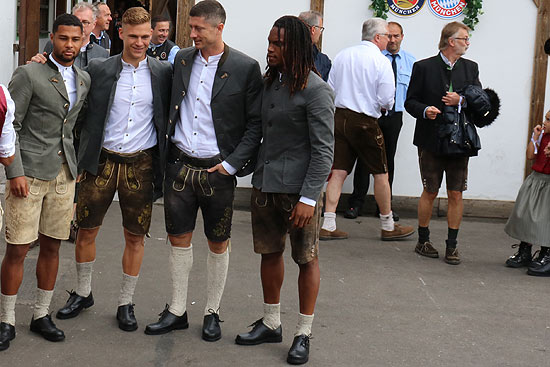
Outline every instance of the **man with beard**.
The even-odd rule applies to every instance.
[[[236,176],[243,176],[251,173],[255,165],[249,162],[256,154],[261,132],[260,111],[262,80],[259,65],[255,60],[224,44],[222,36],[227,16],[222,5],[215,0],[205,0],[198,2],[189,12],[189,22],[194,46],[179,51],[175,59],[169,124],[168,129],[169,144],[164,189],[165,218],[166,228],[171,245],[170,268],[172,279],[172,302],[163,312],[158,322],[147,326],[145,334],[163,334],[176,329],[184,329],[189,327],[186,308],[188,278],[193,262],[193,248],[191,242],[199,206],[204,220],[204,231],[208,241],[207,276],[207,299],[204,311],[202,338],[207,341],[215,341],[221,338],[219,310],[226,280],[229,261],[228,245],[230,237]]]
[[[24,260],[31,243],[39,237],[40,251],[36,267],[37,284],[36,299],[30,329],[50,341],[62,341],[65,337],[64,333],[54,325],[49,314],[49,307],[58,271],[60,240],[68,240],[77,171],[76,157],[73,144],[73,128],[90,87],[90,76],[73,65],[82,42],[83,27],[79,19],[73,15],[63,14],[55,20],[51,37],[53,50],[45,64],[35,63],[19,67],[15,72],[8,87],[16,105],[14,127],[17,134],[15,158],[13,163],[6,168],[6,236],[7,248],[1,267],[0,326],[0,349],[8,349],[10,340],[15,339],[15,308],[17,293],[22,281]]]
[[[75,318],[83,309],[91,307],[94,303],[91,287],[93,265],[96,257],[96,238],[105,215],[117,191],[121,207],[125,247],[122,260],[122,282],[118,300],[117,317],[119,328],[125,331],[135,331],[138,326],[134,311],[133,297],[144,253],[144,238],[150,227],[154,191],[153,185],[163,174],[166,125],[172,77],[172,66],[145,55],[151,36],[150,15],[142,7],[133,7],[124,13],[119,34],[124,43],[123,53],[104,60],[92,60],[88,68],[93,84],[88,97],[88,112],[81,133],[79,156],[79,168],[83,170],[77,202],[77,223],[79,227],[75,251],[77,275],[76,292],[71,292],[67,304],[56,313],[57,319]]]
[[[91,4],[84,2],[80,2],[75,5],[72,10],[72,14],[79,18],[83,25],[83,33],[84,33],[82,45],[80,48],[80,52],[74,62],[74,65],[80,68],[86,67],[91,60],[95,58],[105,58],[109,57],[109,52],[99,45],[90,41],[90,35],[96,24],[96,16],[95,9]],[[44,52],[48,54],[51,53],[53,47],[51,41],[48,41],[44,48]]]
[[[150,44],[147,53],[148,55],[164,61],[168,61],[173,65],[175,56],[180,49],[175,43],[168,38],[170,34],[171,26],[171,22],[169,18],[161,15],[152,18],[151,22],[152,30],[153,31]]]
[[[262,101],[262,122],[263,138],[255,171],[252,180],[251,210],[254,251],[261,254],[261,275],[264,303],[264,317],[253,324],[253,330],[236,337],[236,344],[249,345],[282,341],[282,329],[280,317],[280,292],[284,277],[284,264],[283,255],[287,233],[289,233],[293,259],[299,266],[298,286],[300,315],[293,343],[288,353],[287,362],[293,364],[302,364],[308,362],[310,337],[315,305],[320,283],[318,256],[319,228],[322,202],[319,197],[331,169],[333,154],[334,94],[328,85],[312,70],[314,66],[310,31],[302,21],[292,16],[286,16],[277,20],[270,32],[267,60],[268,64]]]
[[[432,214],[433,202],[437,196],[445,173],[448,199],[448,235],[444,260],[447,264],[458,265],[461,261],[457,246],[457,237],[463,211],[462,193],[467,189],[468,156],[460,156],[439,154],[440,140],[445,139],[439,137],[439,125],[446,123],[442,115],[445,106],[451,106],[457,109],[467,108],[466,101],[458,92],[470,84],[480,86],[478,64],[462,57],[469,47],[469,27],[459,22],[451,22],[442,29],[439,45],[439,54],[414,63],[405,106],[407,111],[417,119],[413,142],[418,148],[419,163],[423,189],[418,206],[418,242],[414,250],[422,256],[438,258],[438,252],[430,241],[429,223]]]

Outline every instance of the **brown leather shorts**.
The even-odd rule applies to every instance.
[[[123,227],[132,234],[141,235],[148,233],[151,221],[153,198],[153,167],[152,148],[144,151],[128,154],[117,154],[103,149],[100,159],[97,176],[85,171],[81,179],[77,199],[77,223],[80,228],[91,229],[101,226],[104,217],[117,191],[123,220]]]
[[[372,117],[346,109],[337,108],[335,114],[335,147],[333,169],[344,170],[350,174],[357,159],[362,161],[369,172],[373,174],[380,174],[388,172],[387,161],[383,134],[376,119]]]
[[[447,190],[463,192],[467,189],[467,182],[469,157],[462,157],[440,156],[418,147],[419,164],[423,187],[427,192],[434,193],[438,192],[441,185],[444,172],[446,177],[446,186]]]
[[[292,251],[292,258],[298,264],[305,264],[313,260],[318,257],[319,246],[320,217],[322,209],[322,200],[318,201],[312,218],[309,224],[302,228],[294,228],[289,218],[300,197],[298,194],[266,193],[262,192],[256,188],[253,188],[251,199],[251,214],[254,248],[255,252],[261,254],[267,254],[279,252],[283,252],[285,248],[286,236],[289,232]]]

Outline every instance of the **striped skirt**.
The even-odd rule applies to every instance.
[[[512,212],[505,227],[505,232],[513,238],[535,245],[550,246],[550,175],[536,172],[532,172],[525,180],[520,189]]]

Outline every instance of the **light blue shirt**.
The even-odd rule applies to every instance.
[[[404,105],[406,98],[407,94],[407,90],[409,85],[413,65],[416,59],[413,55],[401,49],[397,54],[396,60],[397,68],[396,88],[395,101],[395,112],[401,112],[405,111]],[[381,51],[391,62],[392,60],[392,54],[386,50]]]

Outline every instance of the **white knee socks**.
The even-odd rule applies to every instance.
[[[79,296],[83,297],[87,297],[91,292],[91,285],[93,269],[95,261],[80,263],[76,262],[77,276],[77,285],[76,292]]]
[[[193,262],[193,256],[192,245],[188,248],[171,246],[170,267],[172,278],[172,300],[168,311],[177,316],[182,316],[186,310],[186,304],[189,274],[191,270]]]
[[[118,306],[128,305],[133,303],[133,297],[135,289],[139,276],[133,276],[123,273],[123,277],[118,302]]]
[[[219,314],[219,310],[221,299],[223,294],[226,281],[229,261],[229,251],[226,249],[225,253],[219,254],[215,253],[209,250],[207,260],[207,301],[204,312],[204,315],[208,315],[212,312]]]

